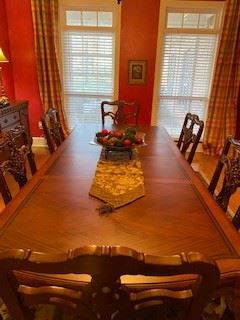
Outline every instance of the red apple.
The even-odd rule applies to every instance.
[[[127,139],[126,138],[123,142],[123,146],[126,147],[130,147],[132,144],[131,140]]]
[[[143,139],[141,138],[136,138],[136,144],[141,145],[139,144],[143,144]]]
[[[102,129],[101,134],[103,136],[107,136],[109,133],[110,132],[106,129]]]
[[[102,137],[101,143],[104,144],[106,144],[108,141],[107,137]]]
[[[116,131],[114,134],[115,137],[119,139],[121,139],[123,135],[123,133],[119,131]]]

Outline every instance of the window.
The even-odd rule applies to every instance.
[[[205,120],[214,65],[221,23],[222,9],[222,3],[211,2],[209,1],[205,2],[175,1],[169,1],[167,0],[162,3],[159,28],[158,50],[154,91],[154,101],[152,117],[152,124],[164,126],[173,137],[178,137],[186,114],[188,111],[199,115],[200,119]]]
[[[75,1],[75,5],[71,7],[71,1],[61,0],[61,40],[62,62],[64,93],[64,104],[69,127],[72,128],[78,123],[101,123],[101,118],[100,105],[102,100],[114,100],[117,96],[116,86],[118,75],[118,15],[119,7],[112,0],[106,0],[98,1],[96,5],[91,1]]]

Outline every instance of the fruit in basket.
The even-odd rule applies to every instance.
[[[96,137],[104,137],[108,135],[109,133],[110,132],[106,129],[102,129],[101,131],[96,133]]]
[[[97,142],[104,145],[105,144],[106,144],[108,140],[107,137],[97,136]]]
[[[137,133],[136,129],[131,127],[132,128],[128,128],[124,131],[118,130],[113,130],[109,131],[105,129],[103,129],[100,131],[96,133],[96,138],[97,142],[105,146],[110,147],[117,147],[130,148],[130,147],[143,144],[143,139],[137,135]]]
[[[123,133],[119,131],[115,131],[114,134],[115,137],[119,139],[121,139],[123,137]]]
[[[137,137],[136,140],[136,144],[140,145],[143,144],[143,139],[139,137]]]
[[[136,142],[136,138],[135,134],[134,134],[131,132],[126,132],[123,137],[124,137],[124,140],[127,140],[125,139],[132,141],[130,142],[134,143]]]
[[[131,127],[130,127],[125,130],[125,134],[129,134],[127,133],[134,135],[136,135],[137,130],[135,129],[137,128]]]
[[[121,139],[117,139],[115,142],[115,146],[118,147],[123,147],[123,141]]]
[[[117,138],[115,137],[111,137],[111,138],[107,140],[106,144],[109,146],[115,146],[115,145]]]
[[[132,141],[129,139],[125,139],[123,142],[123,146],[126,147],[130,147],[132,145]]]

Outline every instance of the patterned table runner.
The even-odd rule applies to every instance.
[[[126,152],[111,152],[111,154],[106,161],[105,158],[104,151],[102,151],[100,158],[98,162],[94,178],[90,189],[89,194],[97,198],[102,200],[114,208],[117,208],[125,205],[145,195],[144,178],[141,163],[138,158],[137,150],[133,150],[132,160],[129,160],[128,153]]]

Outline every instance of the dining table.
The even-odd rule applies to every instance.
[[[153,126],[140,126],[138,130],[145,133],[145,145],[137,149],[138,158],[141,164],[144,178],[145,194],[134,201],[119,207],[107,214],[101,214],[98,209],[104,202],[89,193],[96,171],[96,167],[102,151],[102,146],[93,143],[95,135],[101,129],[101,125],[85,124],[76,127],[60,146],[6,207],[0,214],[0,250],[15,248],[21,248],[53,253],[86,245],[93,245],[126,246],[146,254],[157,255],[172,255],[184,252],[199,252],[215,260],[220,270],[221,276],[218,291],[232,295],[233,307],[236,319],[240,319],[240,287],[239,283],[240,269],[240,237],[230,221],[211,195],[202,181],[185,159],[173,140],[163,127]]]

